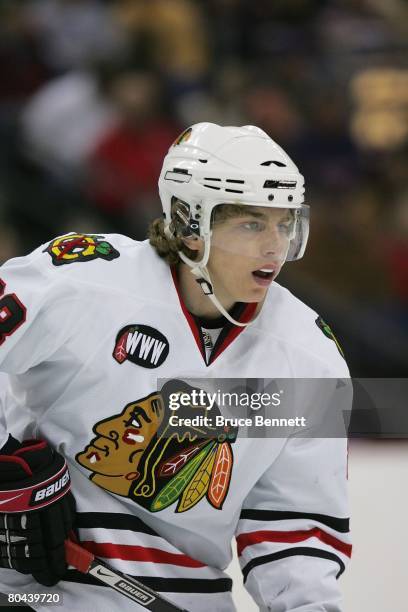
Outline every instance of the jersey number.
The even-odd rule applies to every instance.
[[[6,284],[0,278],[0,345],[5,341],[6,337],[14,333],[14,331],[24,323],[26,319],[26,308],[20,301],[15,294],[4,294]]]

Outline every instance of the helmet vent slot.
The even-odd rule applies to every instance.
[[[226,188],[225,190],[226,192],[235,193],[243,194],[244,192],[242,190],[230,189]]]
[[[217,190],[219,190],[222,188],[214,185],[209,185],[203,184],[203,186],[209,188]]]
[[[246,182],[244,180],[232,179],[226,179],[227,184],[228,183],[243,184]]]
[[[266,166],[270,166],[273,164],[274,164],[279,167],[286,167],[286,164],[280,161],[274,160],[270,160],[262,163],[259,165]]]
[[[204,180],[209,181],[216,181],[220,182],[222,180],[219,178],[213,178],[205,177]]]

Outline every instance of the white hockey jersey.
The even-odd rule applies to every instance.
[[[139,243],[120,235],[95,236],[72,234],[54,240],[26,257],[13,259],[0,268],[0,371],[10,374],[11,388],[4,400],[9,431],[16,437],[29,436],[45,438],[68,459],[78,512],[77,526],[82,545],[118,569],[137,578],[191,612],[232,612],[231,581],[224,571],[231,559],[231,540],[235,535],[245,584],[262,611],[337,612],[342,608],[337,581],[351,553],[346,488],[346,439],[336,438],[286,438],[218,440],[214,442],[159,437],[158,428],[167,416],[157,390],[157,378],[345,378],[350,374],[330,334],[323,332],[317,314],[276,283],[272,283],[259,317],[246,328],[230,326],[220,334],[208,364],[194,318],[188,313],[178,293],[176,278],[147,242]],[[46,591],[64,594],[64,612],[93,609],[98,612],[135,610],[138,605],[70,568],[64,581]],[[45,587],[12,570],[1,570],[1,592],[44,592]],[[240,320],[250,319],[254,305],[245,306]]]

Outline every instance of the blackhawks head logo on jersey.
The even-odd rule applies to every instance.
[[[159,393],[153,393],[139,400],[127,404],[121,412],[96,423],[92,430],[96,435],[85,449],[76,455],[76,461],[92,472],[90,479],[99,486],[116,494],[128,497],[151,512],[161,511],[177,502],[175,512],[183,512],[192,508],[204,498],[216,509],[221,509],[228,493],[233,464],[232,443],[236,440],[237,429],[187,426],[176,430],[169,427],[169,411],[165,388]],[[204,415],[208,407],[194,407],[194,416]],[[177,381],[181,392],[192,389],[185,382]],[[192,416],[191,407],[187,406],[179,410],[185,412],[184,416]],[[213,405],[212,414],[220,414],[217,407]]]
[[[119,253],[110,243],[105,240],[104,236],[71,233],[54,239],[43,251],[50,254],[52,258],[52,263],[57,266],[78,262],[82,262],[92,260],[97,258],[101,258],[109,261],[119,257]]]

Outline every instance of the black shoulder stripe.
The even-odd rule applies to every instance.
[[[138,517],[120,513],[86,512],[76,514],[76,522],[75,526],[78,528],[102,528],[114,530],[126,530],[144,533],[150,535],[161,537],[161,536],[148,526]]]
[[[157,592],[178,593],[209,593],[230,592],[232,589],[232,580],[227,578],[213,579],[203,579],[156,577],[137,576],[133,575],[131,577]],[[76,570],[68,570],[64,576],[63,581],[94,585],[104,588],[107,586],[90,575],[83,574]]]
[[[248,564],[244,566],[242,570],[244,581],[244,583],[247,579],[249,572],[257,566],[269,563],[285,558],[293,556],[305,556],[321,558],[334,561],[340,566],[340,569],[336,576],[337,580],[345,570],[345,566],[342,560],[336,555],[327,551],[320,549],[305,547],[295,547],[293,548],[284,550],[252,559]]]
[[[321,523],[341,533],[349,533],[349,518],[340,518],[322,514],[287,511],[277,511],[261,510],[243,509],[240,515],[240,519],[263,521],[272,521],[285,520],[300,519],[313,520]]]

